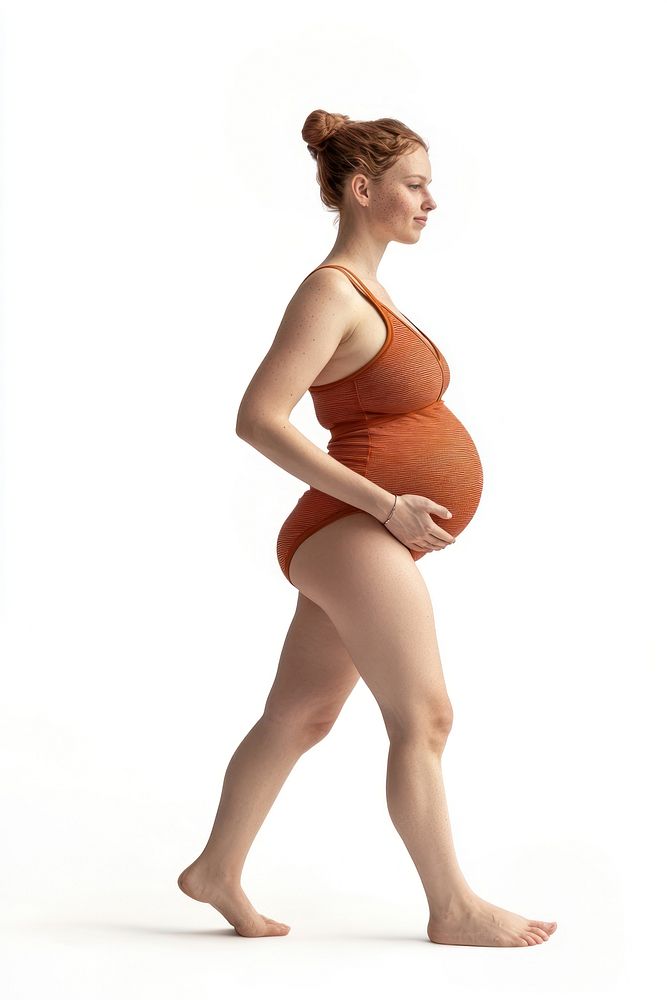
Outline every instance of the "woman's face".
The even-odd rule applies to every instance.
[[[402,156],[384,176],[370,185],[371,196],[369,206],[371,211],[370,218],[386,238],[403,243],[413,243],[418,241],[426,223],[417,220],[426,219],[437,206],[429,190],[431,178],[429,157],[420,145],[415,151]]]

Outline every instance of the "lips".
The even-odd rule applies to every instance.
[[[425,226],[427,221],[425,218],[415,218],[415,221],[421,222],[422,226]]]

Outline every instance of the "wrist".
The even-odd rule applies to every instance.
[[[390,519],[394,513],[396,508],[398,498],[398,494],[390,494],[390,498],[389,504],[384,506],[382,515],[378,518],[382,524],[386,524]]]
[[[370,500],[365,502],[362,509],[364,509],[382,523],[388,518],[392,510],[397,495],[370,481],[366,481],[371,488]]]

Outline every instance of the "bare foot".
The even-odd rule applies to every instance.
[[[180,889],[192,899],[210,904],[220,912],[240,936],[251,937],[286,935],[290,931],[290,926],[267,917],[256,911],[238,883],[229,883],[212,877],[200,862],[196,861],[180,874],[177,881]]]
[[[434,943],[443,944],[509,947],[540,944],[548,940],[557,927],[557,923],[531,920],[491,904],[477,896],[473,896],[454,902],[445,916],[432,914],[427,927],[428,938]]]

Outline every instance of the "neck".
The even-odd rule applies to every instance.
[[[358,225],[346,224],[342,218],[336,240],[329,254],[323,263],[339,263],[348,267],[363,280],[377,281],[377,270],[385,251],[388,241],[379,239],[366,229],[362,231]]]

